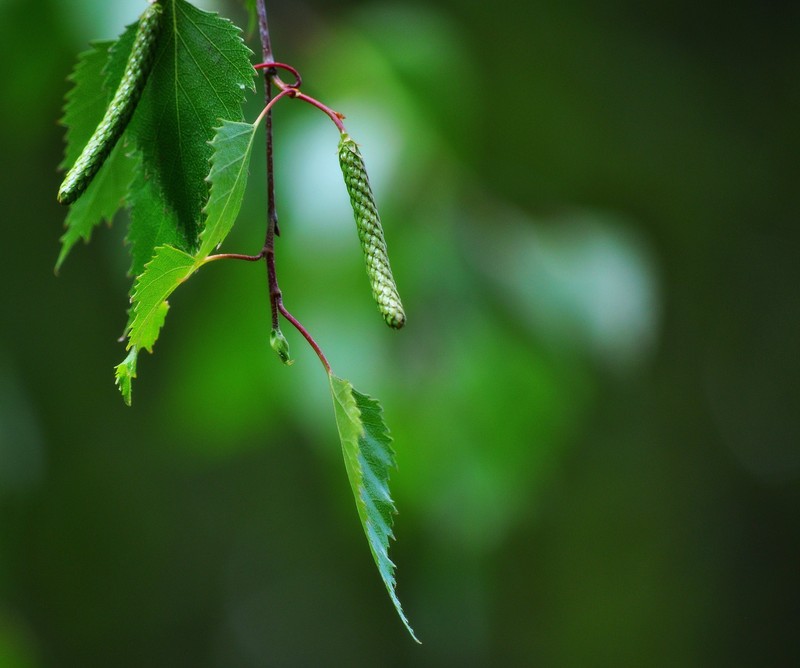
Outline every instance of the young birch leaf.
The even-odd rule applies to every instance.
[[[142,153],[142,179],[151,182],[148,188],[134,190],[131,198],[132,214],[129,238],[133,245],[133,274],[138,275],[157,247],[172,243],[191,254],[196,250],[203,220],[203,212],[209,193],[206,177],[213,149],[209,143],[221,119],[242,120],[241,108],[246,87],[254,91],[254,71],[249,59],[251,52],[243,43],[239,29],[228,20],[196,8],[184,0],[162,0],[164,28],[160,37],[154,65],[128,132]],[[128,30],[120,41],[121,45],[133,38]]]
[[[119,388],[125,402],[129,406],[131,405],[132,393],[132,381],[136,376],[136,365],[138,354],[138,348],[132,347],[128,355],[124,361],[115,367],[115,382]]]
[[[168,307],[167,300],[174,290],[202,265],[208,256],[224,239],[232,227],[241,207],[246,187],[249,163],[256,127],[252,124],[223,121],[211,143],[213,151],[209,176],[210,194],[204,213],[206,218],[199,251],[194,256],[172,246],[160,246],[155,250],[155,254],[135,283],[132,298],[133,306],[128,345],[128,349],[145,349],[151,352],[165,319]],[[123,384],[119,384],[124,397],[130,398],[130,382],[128,379],[127,396]]]
[[[195,258],[181,250],[168,246],[158,247],[151,261],[146,265],[145,270],[136,280],[132,297],[134,314],[129,334],[128,349],[135,347],[146,349],[151,352],[165,319],[168,308],[167,299],[178,286],[190,276],[195,267]]]
[[[210,144],[213,151],[210,170],[207,180],[211,187],[208,202],[205,208],[205,225],[200,237],[200,247],[197,256],[200,263],[220,245],[232,228],[242,203],[246,186],[249,164],[256,128],[255,124],[250,124],[223,120]]]
[[[79,55],[78,62],[70,78],[74,85],[67,95],[62,124],[67,127],[65,157],[61,167],[67,168],[73,165],[103,116],[107,105],[123,72],[106,72],[112,41],[93,43],[92,49]],[[133,174],[133,162],[125,156],[125,147],[120,143],[114,149],[82,197],[70,207],[65,224],[67,231],[61,238],[62,246],[56,264],[56,272],[60,269],[70,250],[79,239],[89,240],[94,227],[103,221],[111,221],[125,199]],[[109,79],[113,79],[112,88],[108,87]]]
[[[415,641],[419,642],[408,622],[395,591],[395,566],[388,556],[389,539],[394,537],[392,532],[393,516],[396,512],[389,490],[389,471],[396,467],[390,436],[383,419],[381,406],[377,401],[355,390],[351,383],[330,373],[329,377],[337,426],[339,432],[347,474],[355,500],[360,521],[365,532],[372,555],[391,599],[403,623]]]

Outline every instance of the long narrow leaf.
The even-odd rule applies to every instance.
[[[389,539],[394,538],[392,530],[395,507],[389,491],[389,472],[396,466],[388,428],[383,420],[382,408],[376,400],[355,390],[350,382],[331,375],[329,377],[336,421],[341,441],[345,465],[359,516],[374,560],[391,599],[403,623],[415,641],[419,642],[404,613],[396,593],[395,566],[388,556]]]

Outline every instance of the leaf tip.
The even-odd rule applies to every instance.
[[[357,391],[350,382],[337,377],[330,373],[329,377],[334,403],[334,411],[344,456],[345,466],[355,500],[358,514],[367,539],[369,548],[389,596],[402,622],[414,640],[420,643],[403,611],[396,593],[395,565],[389,557],[389,541],[394,538],[392,529],[393,517],[396,511],[389,489],[389,471],[395,468],[394,452],[391,445],[392,440],[383,417],[383,411],[378,401]]]
[[[57,277],[60,273],[61,268],[67,257],[71,249],[74,244],[66,239],[66,235],[62,239],[62,243],[54,268],[54,273]]]
[[[115,367],[115,383],[118,387],[127,406],[131,406],[132,400],[132,381],[136,376],[136,365],[138,354],[137,346],[133,346],[123,362],[122,362]]]

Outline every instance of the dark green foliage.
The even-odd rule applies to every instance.
[[[302,173],[278,174],[284,253],[279,259],[283,287],[302,286],[290,304],[344,355],[337,371],[383,402],[401,467],[392,476],[400,595],[425,643],[417,648],[399,630],[345,499],[328,397],[310,385],[315,361],[295,333],[284,327],[298,361],[286,370],[268,346],[269,322],[261,266],[210,264],[176,292],[157,358],[142,356],[136,406],[124,407],[107,369],[125,356],[112,340],[122,327],[124,248],[113,249],[121,231],[98,226],[91,248],[79,241],[56,281],[49,274],[66,208],[55,203],[61,133],[54,127],[78,33],[107,37],[108,2],[0,1],[4,231],[0,352],[0,646],[29,650],[6,666],[208,667],[215,666],[701,666],[708,668],[800,666],[797,636],[800,538],[798,370],[800,329],[797,180],[800,104],[798,6],[794,3],[610,3],[387,3],[357,2],[269,3],[279,57],[303,64],[309,91],[345,104],[354,138],[362,120],[387,135],[386,173],[406,177],[385,196],[366,132],[363,147],[411,327],[400,338],[375,319],[373,331],[355,331],[333,313],[340,303],[354,312],[367,289],[343,269],[357,252],[284,206],[310,189]],[[575,210],[600,206],[647,245],[645,265],[659,277],[652,351],[631,369],[614,367],[580,336],[581,317],[564,306],[588,285],[572,280],[586,261],[559,261],[546,251],[584,238],[568,219]],[[287,100],[276,113],[277,155],[317,156],[303,141],[317,131],[338,136],[325,120]],[[226,250],[256,251],[262,238],[261,146],[256,146],[249,197]],[[551,321],[536,316],[542,303],[568,319],[561,336],[547,337]],[[599,272],[595,281],[614,297],[639,284],[635,273],[618,285]],[[88,200],[115,159],[114,151],[70,212]],[[323,251],[325,264],[303,260],[302,241]],[[491,275],[479,258],[492,241]],[[413,261],[401,262],[400,248],[413,244]],[[99,111],[77,152],[103,117]],[[525,282],[538,267],[544,281]]]

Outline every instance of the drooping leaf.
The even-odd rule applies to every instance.
[[[130,198],[132,213],[129,239],[132,245],[132,274],[139,275],[157,247],[170,244],[192,254],[197,249],[203,218],[203,210],[209,194],[206,178],[213,149],[209,144],[221,120],[241,120],[245,88],[254,89],[254,71],[249,60],[251,52],[243,43],[239,29],[226,19],[199,9],[184,0],[163,0],[164,24],[153,69],[128,131],[142,155],[142,174]],[[114,48],[110,59],[116,63],[121,60],[133,39],[134,29],[128,28]],[[143,182],[149,183],[147,188],[138,187]]]
[[[370,550],[391,599],[402,621],[413,638],[419,642],[404,613],[396,593],[395,566],[388,556],[389,539],[394,537],[392,532],[393,516],[396,511],[389,489],[389,472],[396,466],[389,432],[383,420],[382,409],[377,401],[355,390],[350,382],[329,374],[337,426],[342,446],[345,465],[361,523],[366,535]]]
[[[107,105],[123,72],[107,68],[112,41],[93,43],[92,49],[81,54],[71,78],[74,84],[67,96],[62,124],[67,127],[65,157],[61,167],[67,168],[72,166],[103,116]],[[60,269],[70,250],[79,239],[89,240],[94,227],[103,221],[110,222],[123,203],[133,176],[133,163],[126,155],[126,148],[121,141],[112,152],[82,197],[70,207],[65,224],[67,230],[61,239],[62,245],[56,264],[56,272]]]
[[[174,290],[205,262],[210,253],[222,242],[232,227],[241,207],[246,186],[249,162],[256,126],[252,124],[223,121],[211,143],[213,150],[209,177],[210,195],[205,211],[205,227],[201,236],[201,247],[195,255],[191,255],[180,249],[172,246],[159,246],[135,283],[132,299],[133,303],[128,345],[129,349],[141,348],[151,351],[166,317],[168,307],[167,300]]]
[[[129,334],[128,348],[137,347],[145,349],[151,352],[165,319],[168,308],[167,299],[178,286],[190,276],[195,266],[194,257],[181,250],[168,246],[162,246],[157,248],[152,260],[147,264],[143,273],[136,281],[132,298],[134,314]]]

